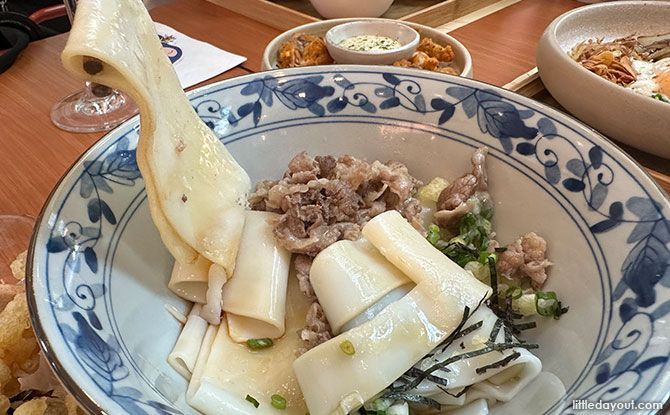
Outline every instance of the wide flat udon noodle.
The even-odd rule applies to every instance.
[[[209,327],[217,331],[215,337],[202,346],[208,351],[199,356],[187,394],[188,403],[206,415],[233,414],[263,415],[268,414],[303,415],[307,412],[304,400],[291,366],[295,358],[295,352],[303,345],[296,333],[304,324],[304,318],[311,302],[300,291],[297,276],[291,275],[288,282],[288,288],[286,314],[286,334],[282,338],[275,341],[273,347],[253,352],[244,344],[235,343],[229,336],[226,319],[223,319],[218,329],[213,326]],[[287,399],[287,410],[276,410],[270,404],[271,394],[278,394]],[[257,409],[245,399],[246,395],[250,395],[261,404]]]
[[[510,341],[497,316],[482,303],[466,322],[465,326],[476,325],[475,329],[447,346],[442,345],[433,350],[433,359],[420,359],[428,353],[430,345],[440,344],[445,334],[453,331],[454,314],[462,316],[466,305],[472,311],[489,289],[433,247],[396,212],[386,212],[371,220],[362,230],[363,236],[382,254],[367,257],[366,261],[381,262],[389,261],[417,284],[408,294],[387,306],[374,317],[311,350],[295,361],[294,366],[312,415],[326,415],[349,411],[377,395],[413,365],[421,371],[427,370],[439,361],[444,361],[454,356],[484,348],[488,340],[500,345]],[[438,370],[431,373],[446,381],[447,387],[428,381],[421,382],[405,392],[409,395],[429,397],[443,406],[443,413],[488,414],[488,401],[509,402],[541,372],[541,361],[521,346],[454,361],[446,371]],[[338,242],[319,254],[314,261],[310,276],[318,295],[320,285],[328,286],[353,277],[367,279],[372,276],[359,273],[360,261],[354,249],[336,249],[343,242]],[[353,356],[346,356],[338,350],[339,342],[350,340],[356,351]],[[348,288],[350,298],[368,292],[368,282]],[[326,316],[342,310],[332,310],[347,303],[322,301]],[[480,294],[460,304],[453,301],[454,297],[462,299],[472,296],[472,290]],[[329,255],[336,250],[338,262],[347,266],[336,267]],[[367,269],[384,269],[381,264],[368,264]],[[509,359],[505,365],[497,365],[504,359]],[[345,384],[336,379],[348,379]]]
[[[394,290],[407,285],[413,285],[410,280],[399,270],[387,261],[364,237],[357,241],[341,240],[331,245],[319,253],[313,262],[310,271],[310,281],[328,320],[334,334],[339,334],[354,319],[359,316]]]
[[[153,23],[140,0],[81,0],[78,4],[73,28],[62,56],[64,67],[81,77],[119,89],[131,95],[140,108],[141,130],[137,153],[137,161],[144,179],[152,217],[166,246],[179,262],[188,263],[195,261],[199,253],[225,269],[228,275],[232,274],[244,221],[243,212],[250,183],[248,176],[213,133],[198,117],[182,90],[176,75],[160,44]],[[88,57],[99,60],[91,62]]]
[[[285,324],[287,285],[289,275],[291,254],[278,244],[273,232],[274,222],[279,215],[271,212],[247,211],[233,278],[224,285],[222,295],[222,307],[225,312],[230,336],[237,342],[244,342],[250,339],[283,337],[285,331]]]
[[[408,393],[429,397],[449,408],[460,407],[478,399],[483,399],[494,402],[506,402],[511,400],[524,388],[538,376],[542,368],[541,361],[529,351],[523,348],[516,347],[505,350],[488,353],[457,361],[449,365],[447,371],[437,370],[431,374],[446,380],[448,387],[439,387],[436,383],[425,380]],[[438,361],[443,361],[454,356],[484,348],[493,330],[498,317],[485,305],[481,305],[469,318],[464,327],[480,322],[480,327],[472,332],[460,338],[446,347],[439,347],[433,351],[435,359],[423,360],[414,367],[420,370],[426,370]],[[505,328],[500,328],[492,343],[497,344],[506,343]],[[506,365],[495,368],[495,364],[504,359],[511,359]],[[478,372],[478,368],[494,365],[483,372]]]
[[[363,234],[383,256],[417,284],[406,296],[388,306],[371,320],[311,349],[296,360],[293,365],[311,414],[316,415],[328,415],[336,413],[347,413],[371,399],[399,377],[447,337],[460,323],[465,307],[474,310],[481,301],[490,295],[490,288],[477,280],[434,248],[397,211],[388,211],[375,217],[363,229]],[[354,346],[356,351],[351,357],[341,352],[340,345],[344,341],[350,341]]]
[[[212,263],[207,259],[199,255],[193,263],[182,263],[175,261],[168,287],[177,295],[189,301],[200,303],[205,303],[208,284],[208,274]]]
[[[202,306],[199,304],[194,304],[172,351],[168,356],[168,363],[181,375],[187,379],[190,379],[195,367],[196,362],[209,324],[199,315]]]
[[[411,391],[430,396],[441,404],[459,406],[479,398],[507,402],[515,396],[539,374],[542,368],[540,360],[530,352],[522,347],[516,347],[504,351],[489,353],[455,362],[449,366],[449,371],[436,371],[435,374],[448,381],[449,389],[473,386],[467,393],[456,399],[431,382],[422,382],[418,389]],[[370,221],[363,229],[362,233],[381,253],[388,260],[400,269],[413,280],[421,285],[422,281],[443,280],[451,290],[463,289],[454,285],[456,281],[453,277],[463,272],[462,268],[449,260],[450,265],[443,261],[447,257],[434,248],[397,213],[387,212]],[[467,324],[473,324],[479,321],[483,323],[480,328],[462,338],[445,349],[435,352],[435,360],[444,360],[458,354],[483,348],[483,342],[489,339],[498,318],[486,305],[481,305],[470,317]],[[497,362],[513,354],[519,356],[501,368],[491,368],[481,373],[477,373],[477,369]],[[503,328],[499,330],[493,341],[498,344],[506,342]],[[462,282],[467,285],[474,283],[476,279],[471,275]],[[417,369],[426,370],[435,362],[425,362],[426,366],[417,365]],[[457,394],[459,390],[452,390],[452,394]],[[441,266],[433,267],[441,262]]]

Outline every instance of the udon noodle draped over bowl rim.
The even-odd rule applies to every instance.
[[[531,351],[539,346],[522,340],[523,331],[535,327],[533,316],[556,318],[567,311],[554,293],[542,291],[550,265],[546,240],[531,231],[503,248],[495,239],[485,162],[487,149],[482,147],[472,154],[472,171],[450,181],[439,177],[422,186],[400,161],[368,162],[351,155],[313,157],[301,152],[294,158],[283,178],[257,183],[254,194],[248,174],[192,109],[160,44],[147,11],[139,0],[81,0],[63,57],[64,66],[77,75],[130,93],[140,108],[141,128],[136,159],[145,182],[151,216],[175,262],[169,288],[194,304],[188,316],[183,316],[183,330],[167,360],[189,383],[185,400],[204,414],[336,414],[483,413],[511,402],[531,381],[546,386],[545,391],[560,396],[565,392],[559,378],[542,370],[542,363]]]

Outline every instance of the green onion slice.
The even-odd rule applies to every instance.
[[[351,341],[347,340],[340,342],[340,348],[345,354],[350,356],[354,355],[356,351],[355,350],[354,346]]]
[[[287,405],[286,399],[282,396],[277,394],[275,394],[271,396],[271,404],[274,408],[282,410],[286,409]]]
[[[260,339],[250,339],[246,342],[248,347],[253,350],[259,350],[267,348],[273,346],[273,343],[272,339],[268,338],[262,338]]]
[[[519,299],[523,294],[522,288],[513,286],[508,288],[506,292],[506,296],[511,298],[514,300]]]
[[[538,291],[536,294],[536,308],[539,315],[544,316],[554,316],[560,308],[560,304],[558,300],[555,292],[547,292]]]
[[[440,230],[438,226],[432,223],[429,227],[427,237],[428,241],[433,245],[437,244],[440,238]]]

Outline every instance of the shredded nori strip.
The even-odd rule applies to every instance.
[[[514,348],[535,349],[540,347],[536,344],[529,344],[522,340],[516,340],[514,336],[524,330],[535,327],[535,323],[513,323],[524,316],[512,310],[512,298],[508,296],[501,297],[498,287],[498,279],[495,265],[496,261],[495,256],[491,255],[486,258],[490,271],[492,294],[489,299],[483,298],[471,312],[470,307],[465,307],[461,321],[449,336],[429,354],[424,357],[422,361],[434,357],[440,349],[442,354],[456,339],[464,337],[482,327],[484,321],[479,321],[466,327],[467,320],[485,301],[497,317],[485,347],[450,357],[442,361],[434,358],[435,363],[426,369],[411,368],[390,386],[384,398],[404,400],[408,402],[417,403],[440,409],[441,405],[435,400],[419,395],[409,393],[425,380],[433,383],[441,390],[451,396],[459,397],[466,392],[467,388],[455,395],[447,391],[448,380],[432,373],[438,370],[449,372],[448,366],[456,362],[497,351],[501,353],[506,350]],[[488,370],[505,366],[521,356],[517,351],[499,361],[476,369],[476,373],[481,374]],[[495,343],[502,328],[504,335],[504,343]],[[506,249],[497,248],[495,252],[502,252]],[[460,342],[461,349],[465,349],[465,344]]]
[[[539,347],[537,344],[507,343],[498,343],[489,345],[481,349],[464,353],[459,355],[453,356],[432,366],[424,371],[425,374],[430,374],[435,371],[443,368],[455,362],[467,359],[495,351],[502,351],[516,347],[528,349],[535,349]]]
[[[513,334],[511,329],[507,326],[503,326],[503,329],[505,342],[510,342],[514,340]]]
[[[458,398],[467,392],[471,385],[469,385],[463,388],[463,390],[455,394],[450,393],[449,391],[442,387],[438,385],[438,388],[448,395],[454,397],[454,398]]]
[[[501,319],[504,325],[509,326],[515,335],[521,332],[512,326],[514,326],[514,320],[522,319],[522,315],[514,311],[512,303],[513,299],[511,296],[501,294],[498,289],[498,281],[494,258],[490,256],[488,259],[488,263],[490,271],[490,277],[492,289],[492,294],[487,304],[497,317]]]
[[[469,334],[474,331],[478,329],[483,325],[483,321],[481,320],[477,322],[458,332],[450,339],[445,340],[442,344],[444,344],[440,352],[442,353],[456,340]],[[446,341],[449,340],[449,342]]]
[[[503,324],[503,320],[501,319],[497,319],[491,331],[488,342],[492,344],[495,343],[496,338],[497,338],[501,328]]]
[[[496,264],[496,255],[486,251],[489,242],[480,231],[476,236],[471,229],[466,229],[471,237],[482,236],[480,249],[464,236],[463,221],[462,219],[459,228],[464,243],[455,239],[449,242],[438,239],[429,241],[444,254],[461,266],[474,260],[489,267],[490,283],[492,291],[489,300],[483,298],[471,314],[469,307],[464,308],[462,320],[448,337],[419,362],[425,365],[429,358],[435,363],[425,369],[411,368],[390,386],[383,398],[400,399],[409,402],[421,403],[440,410],[441,406],[436,400],[409,393],[425,380],[432,382],[444,393],[457,398],[463,395],[470,386],[466,387],[456,395],[448,391],[448,379],[432,374],[437,371],[450,372],[448,366],[456,362],[497,351],[502,355],[505,350],[516,348],[535,349],[539,346],[514,337],[523,331],[537,327],[535,322],[518,322],[524,317],[513,309],[513,296],[500,292]],[[487,341],[481,349],[464,352],[441,361],[433,356],[445,352],[454,341],[476,331],[483,326],[483,321],[479,321],[466,327],[467,319],[485,302],[497,317]],[[520,357],[520,353],[514,350],[510,355],[500,360],[476,369],[477,374],[484,374],[487,370],[504,367]],[[559,301],[554,317],[555,318],[568,311],[567,307],[563,308]],[[507,247],[497,247],[492,250],[496,253],[507,252]],[[503,329],[504,343],[495,342]],[[459,345],[461,350],[467,350],[462,340]]]
[[[401,378],[402,382],[396,381],[389,389],[390,394],[405,393],[417,387],[422,381],[427,380],[432,382],[438,386],[448,386],[446,379],[431,374],[437,370],[450,371],[447,366],[455,362],[495,351],[501,351],[517,347],[532,349],[539,347],[534,344],[527,344],[521,341],[513,342],[514,338],[508,331],[514,332],[514,328],[508,327],[504,322],[511,321],[514,314],[511,310],[511,302],[508,309],[503,310],[506,318],[498,318],[495,323],[486,346],[481,349],[460,354],[449,358],[443,361],[438,361],[427,369],[423,370],[414,367],[407,371]],[[483,326],[483,321],[479,321],[467,327],[463,328],[471,315],[469,307],[465,307],[461,321],[453,332],[439,345],[435,349],[441,348],[442,352],[457,339],[475,331]],[[502,327],[505,332],[505,342],[497,344],[494,343]],[[422,361],[432,357],[438,352],[434,351],[423,358]],[[475,309],[476,311],[486,299],[482,298]],[[494,259],[489,257],[489,266],[494,266]],[[461,341],[461,349],[465,348]]]
[[[397,393],[392,392],[387,394],[383,395],[383,399],[384,398],[399,400],[403,400],[409,402],[421,404],[438,410],[441,409],[441,404],[434,400],[430,398],[415,394],[411,394]]]
[[[554,315],[554,319],[559,319],[561,315],[562,315],[568,312],[569,310],[569,306],[563,307],[560,301],[558,301],[558,309]]]
[[[515,352],[507,357],[498,361],[475,369],[477,374],[484,374],[487,370],[492,369],[503,367],[520,357],[520,352]]]
[[[455,339],[458,338],[462,328],[470,317],[470,311],[469,307],[465,306],[462,318],[460,322],[451,334],[440,344],[433,349],[436,350],[441,347],[443,352]],[[473,313],[486,301],[486,297],[483,297],[474,309]],[[424,357],[424,359],[429,358],[436,354],[435,350]]]
[[[483,325],[483,321],[481,320],[476,323],[473,324],[462,330],[455,336],[454,336],[453,340],[463,337],[478,329]]]
[[[474,248],[459,242],[450,242],[445,244],[443,241],[438,241],[435,245],[442,253],[449,257],[452,261],[456,262],[459,266],[464,267],[469,262],[476,261],[479,259],[480,251]]]
[[[470,316],[470,308],[465,305],[462,319],[454,330],[442,343],[447,345],[452,343],[454,339],[456,339],[459,333],[467,321]],[[477,309],[481,303],[477,305]]]
[[[408,377],[407,373],[405,373],[399,378],[395,381],[392,384],[389,388],[391,390],[398,390],[411,381],[413,379]]]
[[[537,344],[517,343],[507,343],[491,344],[481,349],[464,353],[459,355],[453,356],[441,362],[435,364],[427,369],[423,370],[423,375],[418,376],[408,383],[399,388],[394,388],[392,392],[406,392],[416,387],[429,375],[437,370],[441,370],[452,363],[481,355],[495,351],[501,351],[517,347],[528,349],[535,349],[539,347]]]
[[[497,305],[498,299],[498,288],[497,273],[495,265],[496,260],[493,256],[489,256],[487,259],[490,271],[490,278],[492,290],[491,300]]]
[[[489,302],[489,306],[494,313],[498,318],[502,319],[504,325],[510,327],[512,331],[515,335],[520,333],[520,330],[515,329],[514,325],[515,325],[514,321],[523,318],[522,314],[516,313],[513,309],[512,302],[512,298],[508,296],[503,298],[503,304],[501,305],[500,301],[493,301],[492,296]]]
[[[405,372],[409,375],[415,377],[422,376],[426,379],[438,385],[448,386],[447,379],[442,378],[438,376],[432,375],[430,374],[426,375],[423,370],[414,367]]]
[[[537,325],[535,321],[531,321],[531,322],[515,324],[511,325],[512,329],[516,331],[516,333],[526,330],[531,329],[536,327]]]

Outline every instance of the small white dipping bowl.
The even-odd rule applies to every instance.
[[[329,52],[336,63],[343,64],[353,64],[386,65],[402,59],[409,58],[415,52],[420,40],[419,32],[408,26],[394,21],[357,21],[334,26],[325,34],[325,42]],[[340,46],[340,43],[347,39],[363,35],[382,36],[397,40],[402,46],[388,50],[379,50],[359,51]]]
[[[309,0],[320,15],[326,18],[361,17],[378,17],[385,13],[390,7],[394,0]]]

